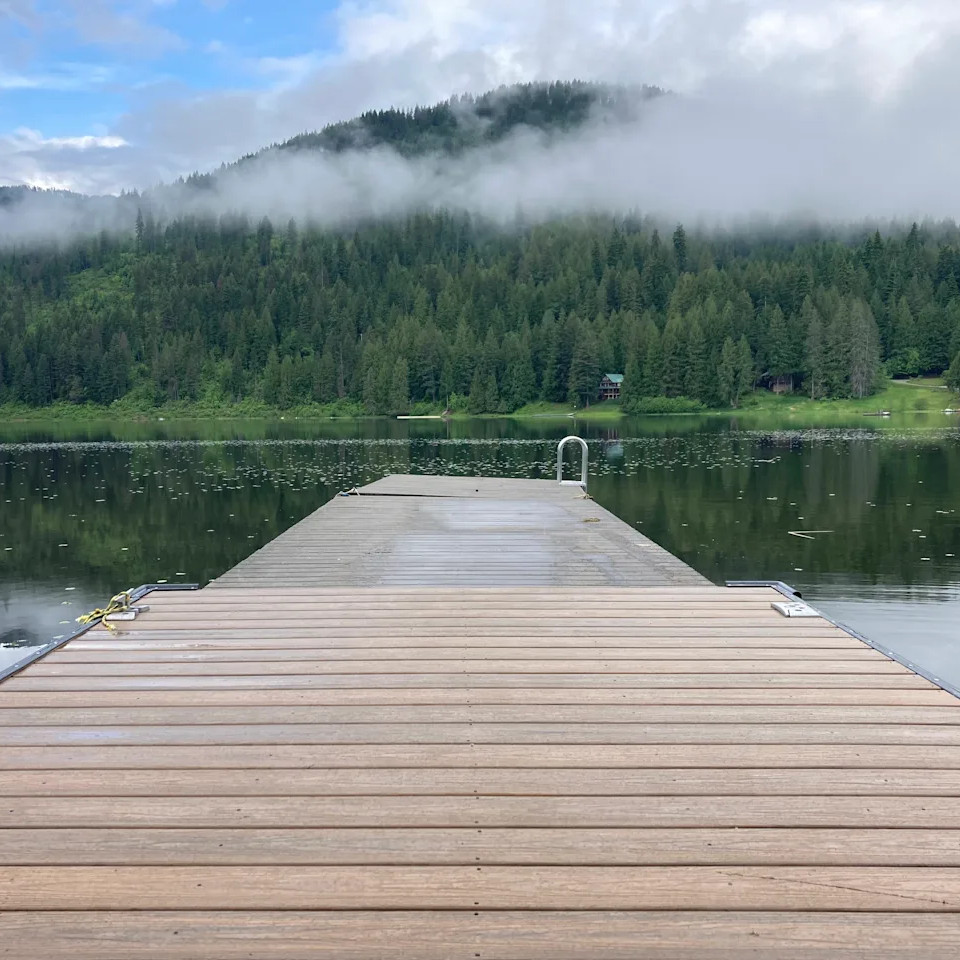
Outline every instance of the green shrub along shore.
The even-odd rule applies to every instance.
[[[615,422],[628,417],[683,415],[757,417],[775,421],[821,423],[886,412],[892,415],[923,414],[942,414],[944,410],[960,408],[960,395],[937,377],[886,381],[875,394],[859,399],[814,400],[799,394],[777,394],[763,389],[746,394],[740,407],[706,408],[702,402],[684,397],[661,397],[643,398],[628,409],[618,401],[606,401],[578,408],[564,403],[535,402],[510,413],[472,414],[462,404],[460,409],[429,403],[414,404],[408,416],[447,416],[452,419],[497,418],[526,419],[554,419],[569,418],[600,423]],[[0,422],[119,422],[126,421],[247,419],[270,420],[334,420],[392,419],[394,415],[372,414],[359,402],[348,400],[325,404],[312,403],[280,408],[252,399],[235,403],[182,401],[158,407],[134,403],[128,397],[107,405],[58,403],[41,408],[15,404],[0,405]]]

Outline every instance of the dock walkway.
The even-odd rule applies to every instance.
[[[707,579],[585,496],[580,487],[539,480],[393,475],[363,487],[346,496],[337,497],[213,582],[212,587],[242,587],[272,585],[327,586],[409,585],[547,586],[708,584]]]
[[[151,594],[149,611],[113,634],[98,626],[0,684],[0,957],[13,960],[669,960],[955,958],[960,937],[960,716],[957,699],[823,619],[787,619],[771,609],[775,589],[715,587],[571,489],[466,481],[456,498],[412,497],[422,479],[392,478],[380,488],[407,492],[339,498],[201,592]],[[473,585],[495,569],[498,556],[520,581],[509,585]],[[640,586],[620,581],[651,560]]]

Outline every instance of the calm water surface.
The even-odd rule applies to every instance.
[[[863,427],[863,421],[828,429],[765,429],[755,421],[706,418],[649,418],[605,427],[562,420],[437,422],[212,422],[87,425],[0,424],[0,666],[19,658],[27,647],[73,631],[75,618],[123,588],[147,582],[208,582],[339,492],[396,472],[529,477],[553,476],[556,439],[574,430],[591,441],[590,491],[600,503],[712,579],[783,579],[832,615],[960,685],[960,432],[955,419],[929,415]]]

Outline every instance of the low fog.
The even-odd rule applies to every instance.
[[[452,157],[433,155],[409,159],[383,148],[337,154],[272,150],[218,173],[210,189],[191,189],[176,185],[150,189],[138,196],[83,199],[65,194],[32,193],[0,210],[0,234],[8,242],[62,239],[103,229],[131,231],[138,204],[165,221],[180,215],[214,216],[234,214],[332,226],[363,218],[396,216],[418,209],[447,208],[475,213],[505,223],[583,213],[637,213],[704,228],[764,220],[801,218],[830,222],[960,218],[960,184],[954,168],[960,151],[960,130],[942,107],[951,85],[939,86],[934,77],[883,102],[836,93],[804,96],[770,93],[758,99],[756,89],[729,86],[696,96],[672,95],[644,103],[629,123],[598,119],[561,138],[521,129],[507,141]]]

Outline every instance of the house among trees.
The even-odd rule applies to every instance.
[[[625,375],[618,373],[606,373],[601,380],[599,390],[600,401],[614,399],[619,399],[621,394],[621,386]]]

